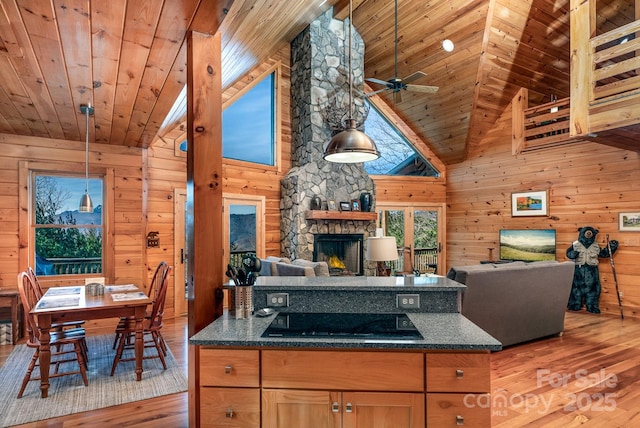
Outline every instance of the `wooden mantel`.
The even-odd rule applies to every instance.
[[[304,217],[308,220],[349,220],[372,221],[376,221],[378,213],[374,212],[350,211],[339,211],[317,210],[307,210]]]

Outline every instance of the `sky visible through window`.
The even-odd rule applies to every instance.
[[[80,200],[85,190],[85,178],[49,176],[54,179],[56,184],[60,190],[66,192],[69,196],[64,202],[61,212],[68,211],[78,211]],[[102,189],[102,180],[89,178],[88,186],[89,194],[92,200],[94,208],[103,204]]]
[[[222,117],[223,125],[223,157],[233,159],[269,165],[274,165],[274,104],[273,96],[274,74],[272,73],[257,84],[223,111]]]

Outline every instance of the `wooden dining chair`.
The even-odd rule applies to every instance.
[[[50,332],[51,364],[49,368],[54,368],[54,372],[48,376],[51,378],[76,374],[81,374],[85,387],[88,385],[86,370],[86,347],[85,332],[83,328],[69,328]],[[37,287],[33,282],[27,272],[21,272],[17,279],[20,295],[27,323],[28,340],[26,346],[35,350],[32,358],[29,364],[19,392],[17,398],[21,398],[29,381],[34,380],[41,380],[40,376],[33,376],[34,367],[38,366],[40,351],[39,330],[36,317],[30,313],[39,300]],[[70,371],[61,371],[63,364],[77,361],[78,369]],[[72,345],[74,349],[69,351],[65,350],[65,345]]]
[[[157,293],[166,274],[169,267],[165,261],[161,261],[156,268],[149,287],[147,294],[154,302],[157,296],[152,293]],[[127,318],[133,318],[131,317],[121,317],[117,326],[116,329],[114,340],[112,348],[115,350],[119,340],[120,336],[119,330],[127,320]],[[165,350],[164,354],[166,355],[166,346],[162,338],[161,345]],[[147,312],[145,316],[147,319],[150,315],[150,311]]]
[[[143,321],[144,348],[155,348],[156,354],[143,356],[143,359],[159,358],[165,370],[167,369],[165,358],[167,350],[161,335],[161,331],[163,324],[164,308],[168,286],[168,279],[171,268],[169,265],[164,271],[155,293],[155,298],[152,304],[151,312]],[[134,318],[126,318],[120,320],[116,333],[118,336],[118,344],[111,371],[111,376],[113,376],[119,362],[124,361],[134,361],[136,358],[122,358],[125,349],[133,349],[135,345],[133,338],[135,334],[136,323]]]

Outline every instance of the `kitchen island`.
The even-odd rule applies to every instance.
[[[238,319],[226,314],[190,338],[190,344],[197,346],[200,374],[198,381],[200,426],[277,427],[304,426],[323,427],[359,427],[490,426],[490,352],[502,349],[500,343],[460,314],[460,299],[465,286],[441,276],[378,278],[364,277],[335,278],[269,277],[259,278],[253,290],[255,311],[267,306],[282,305],[270,316]],[[399,330],[415,328],[421,337],[397,339],[376,334],[353,337],[344,333],[334,335],[323,330],[312,335],[279,337],[262,337],[268,327],[277,319],[281,331],[290,329],[296,314],[321,314],[322,324],[344,313],[358,315],[385,314],[398,317]]]

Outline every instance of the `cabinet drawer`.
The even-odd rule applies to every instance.
[[[255,350],[234,350],[214,349],[200,348],[200,382],[201,386],[222,386],[245,387],[259,387],[259,351]]]
[[[200,389],[201,427],[239,427],[246,428],[251,427],[260,428],[260,389],[232,388],[222,388],[206,387]]]
[[[290,351],[264,350],[262,356],[262,387],[269,388],[331,389],[349,390],[392,391],[420,392],[424,391],[424,358],[422,353],[359,352],[339,351]]]
[[[426,384],[427,392],[490,392],[490,353],[435,353],[437,354],[426,354]]]
[[[491,399],[489,394],[453,394],[438,393],[434,394],[427,394],[427,427],[475,427],[483,428],[491,426],[491,409],[490,407]]]

